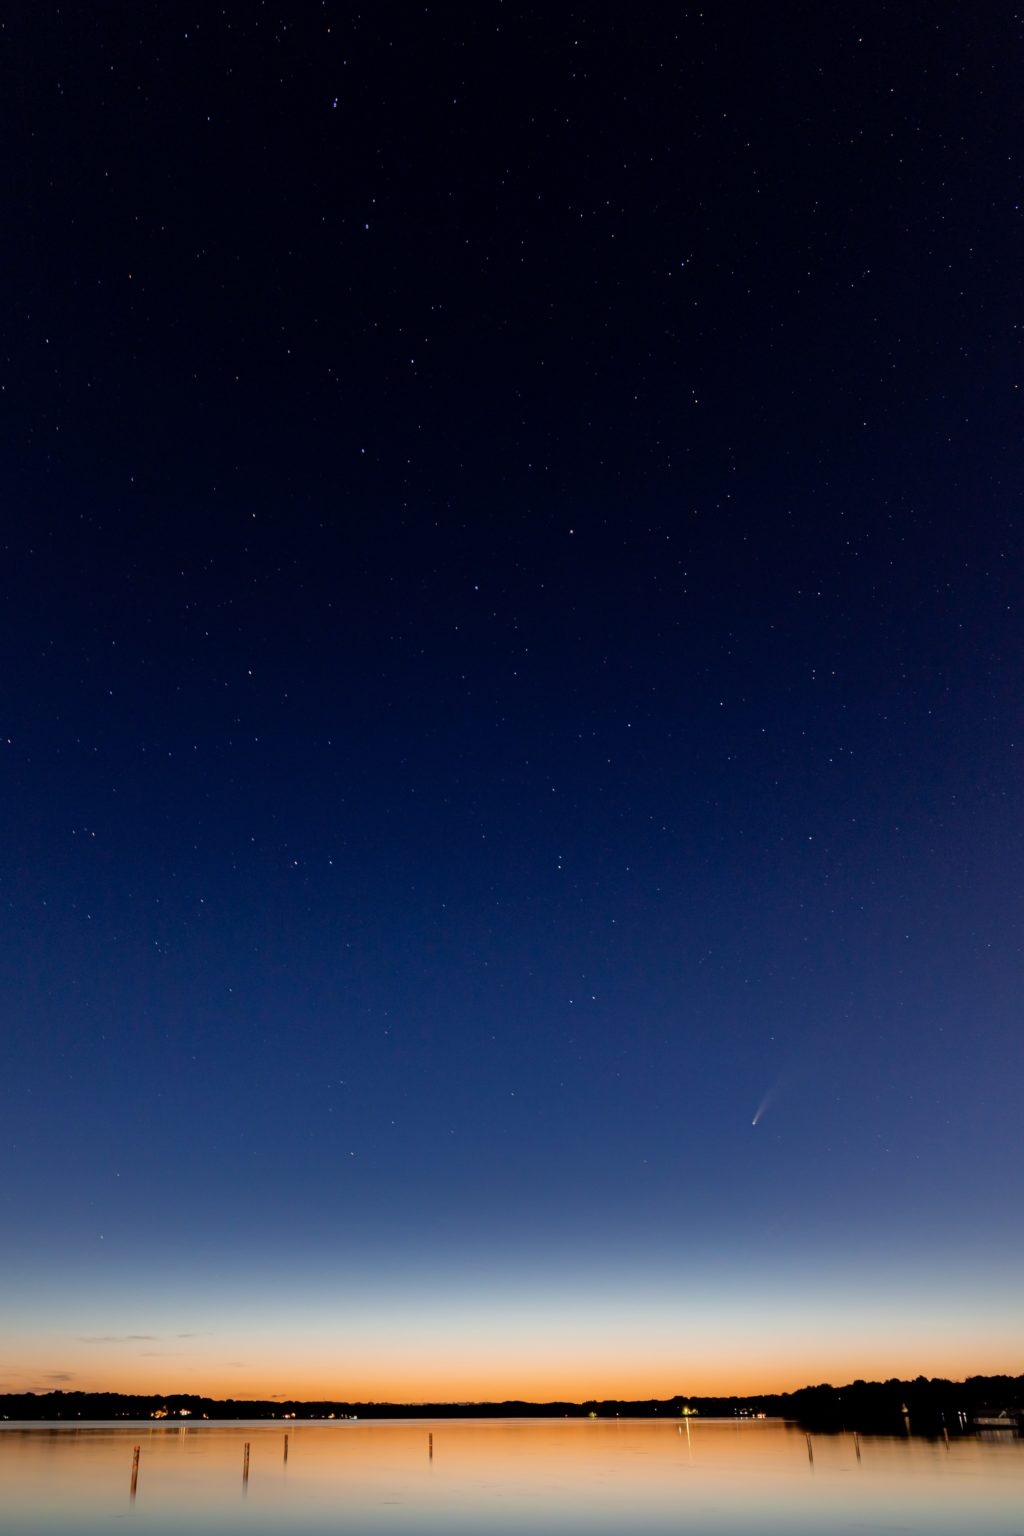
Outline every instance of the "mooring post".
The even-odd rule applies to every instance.
[[[814,1458],[812,1441],[810,1433],[806,1433],[806,1439],[809,1462],[813,1465]]]
[[[249,1477],[250,1447],[250,1442],[244,1442],[243,1465],[243,1473],[242,1480],[244,1489],[246,1488]]]
[[[283,1459],[286,1464],[288,1460],[289,1448],[289,1437],[287,1433],[284,1436]]]
[[[861,1461],[861,1447],[859,1437],[859,1432],[854,1432],[854,1441],[856,1457],[858,1461]]]
[[[433,1460],[433,1434],[431,1431],[428,1435],[428,1459]]]
[[[130,1500],[134,1503],[137,1493],[138,1475],[140,1455],[140,1445],[136,1444],[133,1448],[133,1454],[131,1475],[130,1496]]]

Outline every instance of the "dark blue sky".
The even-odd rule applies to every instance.
[[[422,1396],[771,1388],[829,1376],[1024,1369],[1012,1284],[1020,1264],[1020,231],[1018,23],[930,7],[562,15],[498,4],[382,13],[280,3],[199,17],[176,5],[77,14],[26,6],[12,19],[3,382],[2,1059],[5,1389],[52,1384]]]

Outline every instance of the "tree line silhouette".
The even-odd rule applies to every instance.
[[[356,1417],[362,1419],[496,1417],[627,1417],[676,1418],[686,1412],[704,1417],[782,1417],[818,1433],[848,1430],[882,1433],[937,1435],[970,1432],[978,1418],[1006,1413],[1024,1423],[1024,1376],[971,1376],[959,1382],[938,1378],[873,1382],[858,1380],[838,1388],[828,1384],[807,1386],[790,1393],[737,1396],[694,1396],[682,1393],[665,1399],[635,1400],[612,1399],[539,1403],[517,1400],[482,1402],[397,1403],[302,1400],[220,1399],[181,1393],[136,1395],[108,1392],[56,1391],[0,1394],[0,1419],[28,1421],[175,1419],[314,1419]]]

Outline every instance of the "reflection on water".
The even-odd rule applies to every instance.
[[[1024,1536],[1024,1440],[931,1442],[853,1436],[813,1437],[779,1422],[485,1421],[374,1423],[205,1425],[0,1425],[0,1506],[6,1531],[100,1536],[120,1524],[150,1533],[263,1531],[384,1536],[486,1531],[501,1536],[543,1532],[634,1533],[638,1536],[750,1536],[754,1533],[925,1533],[929,1536]]]

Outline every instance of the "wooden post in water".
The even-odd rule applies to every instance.
[[[806,1433],[806,1438],[809,1463],[813,1465],[814,1460],[813,1447],[810,1433]]]
[[[287,1432],[284,1436],[283,1459],[287,1464],[289,1451],[289,1437]]]
[[[857,1461],[861,1461],[861,1449],[859,1437],[859,1433],[855,1432],[854,1435],[854,1441]]]
[[[130,1500],[134,1503],[137,1492],[138,1476],[140,1453],[140,1445],[136,1444],[133,1448],[133,1455],[131,1475],[130,1496]]]
[[[432,1461],[433,1457],[433,1435],[431,1431],[428,1435],[428,1459]]]
[[[943,1435],[945,1447],[948,1452],[950,1443],[948,1432],[948,1428],[944,1426],[943,1429]]]
[[[243,1477],[242,1475],[243,1491],[247,1486],[249,1475],[250,1451],[250,1442],[244,1442],[243,1465]]]

